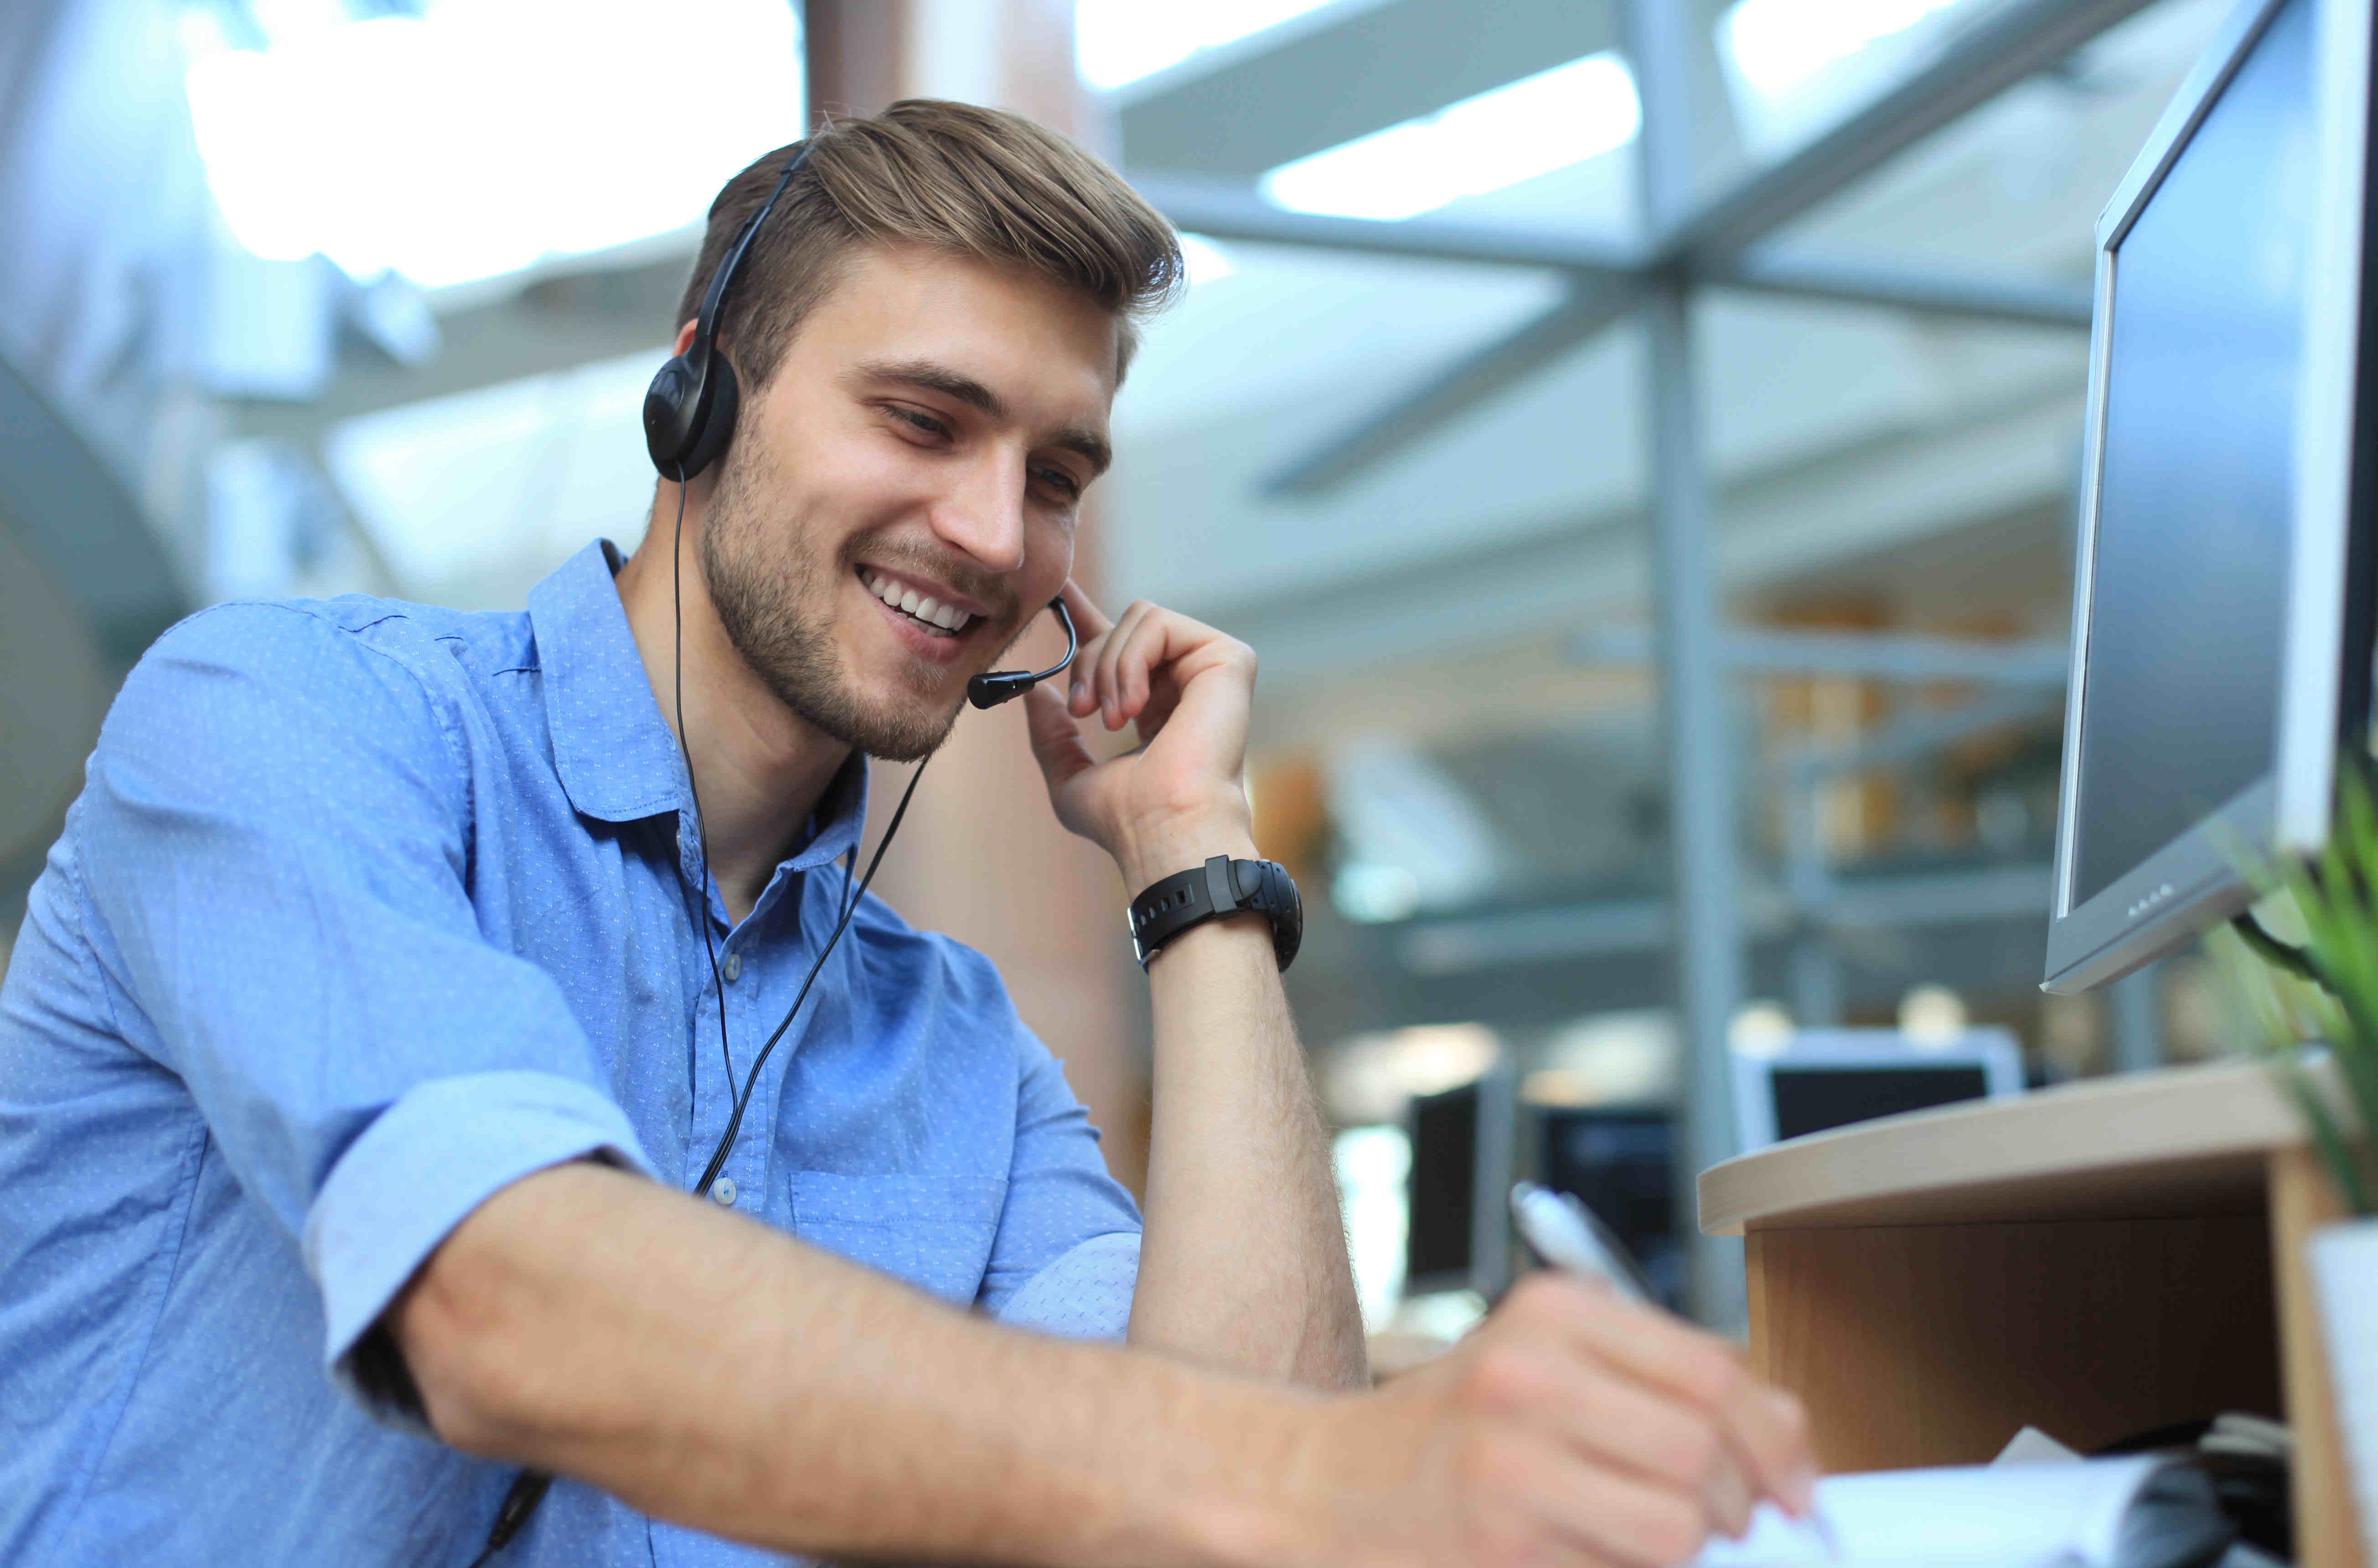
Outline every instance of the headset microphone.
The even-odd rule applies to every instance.
[[[1019,696],[1039,683],[1061,674],[1073,663],[1079,646],[1075,627],[1062,598],[1051,600],[1049,608],[1056,614],[1066,633],[1068,645],[1059,663],[1041,672],[998,672],[978,675],[969,679],[967,688],[968,700],[978,709],[988,709]]]

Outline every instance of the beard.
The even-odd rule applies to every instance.
[[[960,707],[955,700],[937,700],[928,686],[917,680],[907,700],[870,704],[841,668],[832,634],[835,594],[856,569],[856,558],[825,558],[769,526],[761,500],[762,488],[738,444],[728,449],[697,545],[698,559],[716,613],[733,647],[778,700],[811,725],[867,755],[894,761],[917,761],[938,748],[952,729]]]

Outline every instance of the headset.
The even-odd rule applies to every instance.
[[[703,935],[719,1005],[720,1045],[729,1084],[735,1081],[724,996],[707,905],[712,880],[707,861],[706,833],[683,715],[681,560],[686,485],[721,456],[731,439],[739,409],[740,392],[733,365],[716,345],[716,325],[721,307],[756,235],[810,156],[813,142],[797,144],[769,195],[744,224],[715,271],[703,295],[688,349],[662,365],[646,391],[642,414],[649,454],[659,474],[679,485],[672,562],[674,665],[673,717],[692,800],[703,873],[700,889],[683,889],[693,900],[691,916]],[[832,932],[787,1011],[752,1061],[733,1103],[730,1119],[692,1192],[708,1196],[731,1152],[761,1070],[793,1021],[853,916],[903,820],[924,769],[918,765],[863,875],[854,881],[858,847],[854,843],[844,860],[845,882],[850,889]],[[990,672],[970,677],[967,693],[973,707],[985,710],[1013,699],[1066,670],[1078,652],[1078,635],[1063,598],[1050,602],[1068,640],[1063,658],[1043,672]],[[471,1566],[482,1568],[527,1525],[551,1484],[551,1476],[524,1469],[508,1491],[485,1546]]]

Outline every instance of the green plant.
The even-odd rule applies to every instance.
[[[2367,784],[2352,772],[2341,781],[2329,845],[2311,862],[2240,856],[2240,864],[2263,898],[2256,909],[2205,943],[2232,976],[2234,991],[2244,1000],[2277,1080],[2304,1118],[2313,1145],[2347,1208],[2359,1216],[2378,1213],[2378,1154],[2371,1131],[2378,1127],[2378,814]],[[2326,1046],[2344,1092],[2340,1104],[2308,1070],[2307,1055],[2314,1042]],[[2300,941],[2283,941],[2264,926],[2264,918],[2300,926]]]

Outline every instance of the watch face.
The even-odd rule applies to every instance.
[[[1303,915],[1300,890],[1285,868],[1275,862],[1267,862],[1267,875],[1271,883],[1276,953],[1283,972],[1293,960],[1301,944]]]

